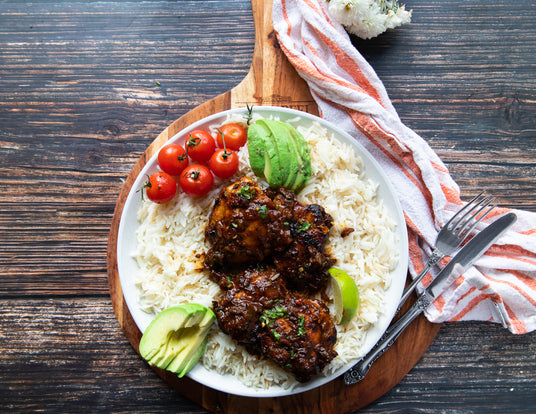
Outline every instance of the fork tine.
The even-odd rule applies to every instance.
[[[495,200],[495,198],[491,196],[486,196],[480,200],[465,214],[452,226],[452,229],[455,230],[458,228],[462,228],[476,216],[473,214],[476,214],[482,210],[485,207]],[[479,211],[477,209],[480,207]],[[462,229],[459,230],[462,231]]]
[[[482,202],[481,198],[484,192],[482,191],[476,196],[471,200],[454,215],[450,219],[444,226],[450,228],[448,229],[456,228],[461,221],[476,207]],[[478,203],[475,206],[474,203],[476,202]],[[454,226],[452,224],[455,222]]]
[[[458,237],[461,238],[471,233],[478,224],[480,222],[499,204],[497,203],[490,205],[496,198],[492,198],[476,212],[457,232]],[[475,218],[477,218],[473,224],[469,228],[465,230],[468,224]],[[483,212],[485,208],[488,211]]]

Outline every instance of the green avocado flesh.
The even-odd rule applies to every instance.
[[[254,173],[260,177],[264,176],[271,187],[275,188],[283,186],[297,192],[305,186],[312,172],[309,146],[301,134],[289,124],[280,121],[264,119],[260,119],[250,126],[248,130],[248,147],[251,167]]]
[[[258,122],[265,125],[269,129],[270,133],[265,140],[265,158],[266,162],[264,174],[269,184],[273,187],[283,186],[291,172],[290,169],[290,160],[294,154],[290,153],[288,145],[288,132],[275,121],[259,120]]]
[[[182,377],[192,369],[203,353],[207,342],[208,333],[215,320],[215,314],[208,308],[198,304],[190,303],[169,308],[159,313],[146,329],[139,344],[139,351],[141,355],[150,365],[173,372]]]
[[[310,154],[310,148],[304,137],[294,128],[287,124],[290,136],[298,155],[298,159],[300,160],[299,167],[291,189],[295,192],[298,193],[307,183],[312,174],[312,170]]]
[[[247,141],[250,164],[253,171],[257,176],[263,176],[265,167],[265,139],[269,134],[269,130],[259,123],[254,123],[248,127],[247,135],[248,135]]]

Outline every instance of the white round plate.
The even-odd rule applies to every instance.
[[[264,118],[276,117],[282,121],[292,120],[294,126],[308,126],[315,121],[332,132],[337,139],[352,146],[361,158],[365,168],[366,176],[378,184],[378,195],[397,224],[396,233],[398,240],[398,264],[391,274],[392,282],[386,293],[385,308],[377,323],[368,331],[364,344],[364,352],[370,350],[387,328],[393,318],[405,284],[408,265],[408,245],[405,221],[396,193],[380,166],[370,154],[348,134],[327,121],[307,113],[291,109],[265,106],[255,106],[254,112]],[[118,232],[117,249],[117,257],[119,277],[124,297],[130,312],[139,329],[142,333],[154,317],[141,310],[138,301],[139,292],[134,283],[139,268],[132,256],[136,249],[137,211],[141,202],[141,197],[137,191],[151,174],[158,170],[156,153],[143,168],[132,187],[124,206]],[[355,360],[328,376],[319,375],[307,383],[298,385],[290,390],[275,386],[265,390],[257,390],[246,386],[230,375],[222,375],[206,369],[199,363],[187,374],[192,379],[208,387],[231,394],[252,397],[275,397],[295,394],[316,388],[336,378],[352,366]],[[208,129],[209,125],[222,124],[230,113],[246,114],[246,108],[240,108],[217,113],[198,121],[181,131],[169,140],[168,144],[187,136],[189,131],[196,129]]]

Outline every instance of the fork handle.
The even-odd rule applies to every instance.
[[[396,313],[398,312],[409,296],[414,290],[418,284],[423,278],[437,262],[445,256],[444,254],[437,249],[435,249],[429,259],[425,266],[415,279],[412,280],[412,281],[404,291],[400,300]]]
[[[390,326],[381,338],[376,344],[360,361],[344,374],[344,384],[350,385],[360,381],[365,377],[373,363],[394,343],[399,336],[413,320],[427,308],[434,299],[425,291],[418,299],[412,307],[399,319]]]

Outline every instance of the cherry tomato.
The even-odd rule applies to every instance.
[[[197,197],[203,196],[209,192],[213,185],[214,179],[212,173],[206,166],[198,164],[192,164],[185,168],[181,174],[179,183],[183,191],[190,196]]]
[[[179,176],[180,174],[189,164],[188,157],[185,150],[181,145],[177,144],[170,144],[165,146],[159,151],[158,156],[158,163],[161,169],[165,172],[173,176]]]
[[[238,169],[239,165],[239,159],[237,154],[233,151],[221,149],[215,152],[210,159],[209,164],[211,171],[212,169],[213,174],[220,178],[228,178],[235,174]]]
[[[199,162],[207,162],[210,158],[214,152],[216,147],[214,139],[207,131],[201,130],[195,130],[190,133],[185,145],[187,146],[188,154],[192,160]]]
[[[247,142],[247,132],[241,125],[233,123],[228,124],[224,125],[218,130],[222,133],[218,133],[217,140],[219,148],[224,148],[223,142],[223,138],[225,138],[225,147],[232,150],[237,151]]]
[[[177,184],[171,175],[164,172],[159,171],[151,175],[148,180],[144,185],[142,189],[144,188],[147,196],[150,200],[156,203],[165,203],[171,200],[175,196],[177,189]]]

